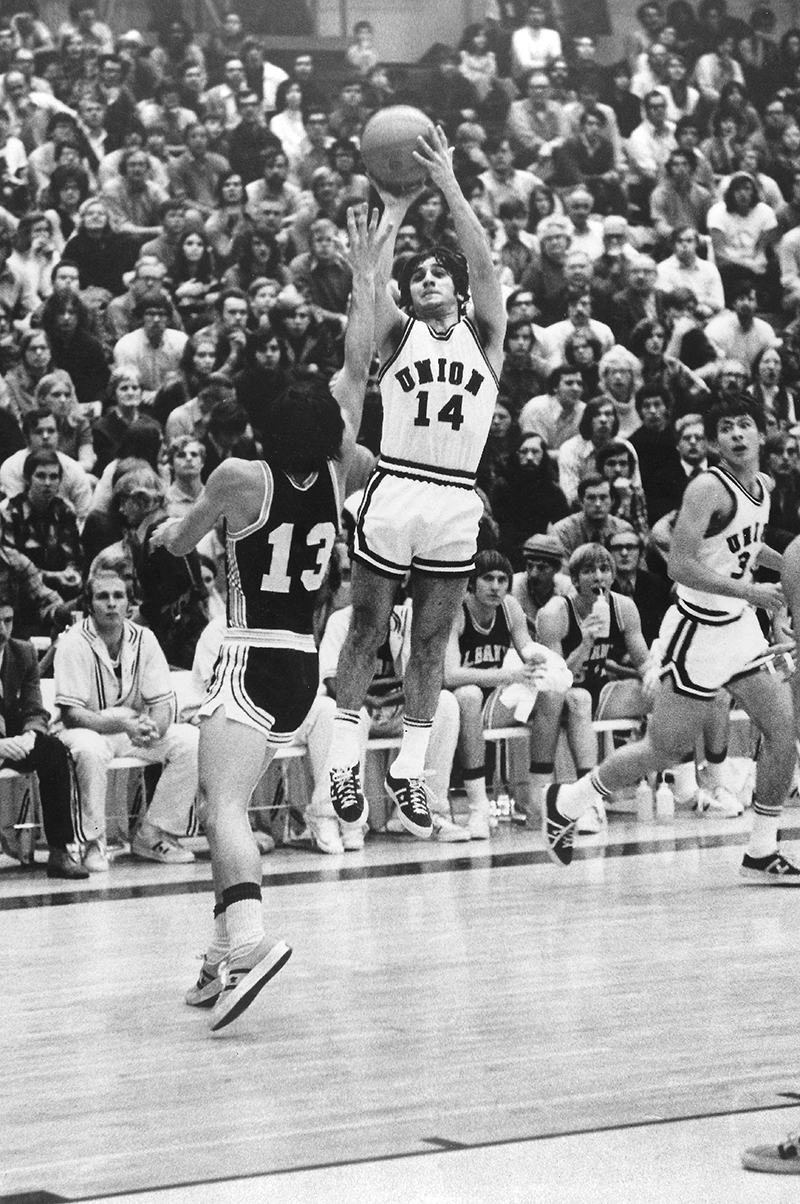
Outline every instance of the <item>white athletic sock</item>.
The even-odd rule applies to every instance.
[[[393,777],[408,778],[418,778],[423,776],[426,756],[432,728],[432,721],[417,720],[406,716],[403,722],[403,741],[397,757],[389,770]]]
[[[746,850],[749,855],[755,857],[765,857],[775,852],[778,846],[778,832],[780,817],[753,812],[753,824],[749,841]]]
[[[704,766],[702,776],[702,782],[706,789],[712,792],[716,789],[725,785],[724,772],[724,760],[721,762],[714,762],[707,760]]]
[[[232,958],[245,955],[253,950],[264,937],[262,905],[260,900],[247,898],[228,905],[225,913],[227,934],[229,942],[229,954]]]
[[[696,795],[698,787],[694,758],[690,761],[681,763],[672,769],[673,781],[673,795],[677,804],[686,803]]]
[[[347,769],[358,764],[360,756],[360,718],[358,710],[348,710],[337,708],[333,723],[333,732],[329,757],[329,767],[336,769]]]
[[[595,773],[593,772],[573,783],[562,785],[559,791],[556,805],[559,812],[566,818],[572,820],[577,820],[595,803],[604,801],[608,796],[608,792],[602,792],[595,787]]]
[[[222,960],[229,953],[229,945],[227,933],[227,924],[225,910],[217,914],[215,909],[213,937],[206,950],[205,960],[211,964],[215,964]]]
[[[474,810],[488,811],[491,805],[486,789],[483,772],[479,778],[469,779],[465,778],[464,785],[470,812]]]

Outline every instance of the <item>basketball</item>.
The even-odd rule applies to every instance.
[[[412,106],[398,105],[379,110],[367,121],[362,135],[361,150],[363,161],[369,175],[376,184],[396,194],[400,194],[419,186],[427,176],[427,169],[413,158],[412,152],[417,149],[417,136],[429,137],[433,131],[432,122],[422,111]]]

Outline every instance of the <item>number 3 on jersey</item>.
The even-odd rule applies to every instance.
[[[289,594],[293,581],[288,570],[295,530],[293,523],[283,523],[268,534],[268,541],[272,548],[270,571],[262,576],[261,590],[274,593]],[[305,589],[312,592],[319,588],[330,558],[336,535],[334,525],[328,521],[315,525],[308,533],[305,543],[307,547],[317,549],[313,567],[300,572],[299,579]]]

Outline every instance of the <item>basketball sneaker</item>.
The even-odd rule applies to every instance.
[[[557,864],[567,866],[572,862],[574,837],[578,821],[568,819],[558,811],[557,802],[560,786],[554,784],[548,787],[545,794],[545,805],[543,809],[542,826],[546,849],[551,859]]]
[[[211,1017],[210,1030],[215,1033],[230,1024],[242,1014],[269,980],[275,976],[288,960],[293,950],[282,940],[271,945],[266,937],[251,952],[243,956],[223,960],[219,967],[219,976],[223,984]]]
[[[454,822],[448,817],[433,812],[431,816],[432,826],[432,839],[440,843],[457,843],[468,842],[472,839],[469,829]]]
[[[756,1171],[781,1174],[800,1174],[800,1133],[790,1133],[785,1141],[773,1146],[758,1146],[745,1150],[741,1160],[744,1168]]]
[[[432,835],[433,827],[429,804],[429,794],[424,778],[395,778],[389,770],[386,775],[384,785],[387,792],[396,805],[400,820],[406,830],[421,839],[428,839]]]
[[[330,795],[334,810],[342,823],[351,827],[364,826],[368,817],[368,805],[361,786],[359,774],[359,764],[345,769],[335,768],[330,770]]]
[[[742,877],[769,886],[800,886],[800,869],[795,865],[778,850],[772,854],[758,858],[745,853],[739,873]]]
[[[596,802],[589,807],[578,820],[575,829],[577,834],[594,835],[600,833],[608,823],[603,802]]]
[[[306,812],[305,817],[306,824],[314,846],[322,853],[336,855],[344,852],[344,847],[338,821],[332,816],[322,816]]]
[[[200,1008],[212,1008],[223,988],[223,984],[219,974],[220,963],[209,963],[204,956],[199,977],[196,984],[186,992],[185,1002],[188,1006]]]

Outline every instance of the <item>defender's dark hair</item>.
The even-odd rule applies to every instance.
[[[340,408],[327,386],[314,380],[302,380],[293,383],[274,400],[262,425],[262,439],[266,460],[273,466],[282,470],[296,472],[324,470],[327,461],[339,459],[345,428]]]
[[[451,276],[458,301],[459,318],[465,313],[469,292],[469,277],[465,256],[441,246],[436,246],[428,250],[411,255],[403,268],[399,283],[400,291],[399,306],[411,314],[412,308],[410,289],[411,278],[421,263],[432,258]]]

